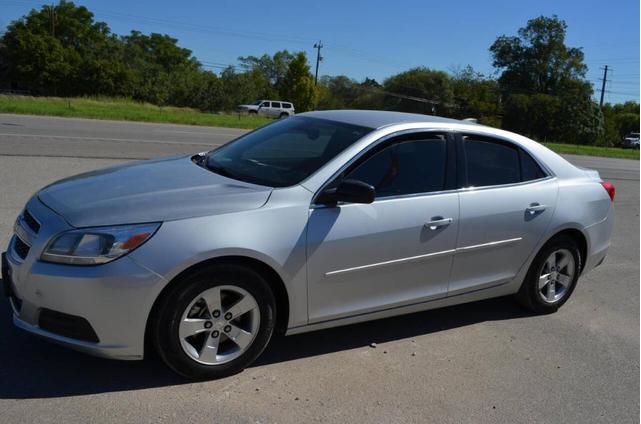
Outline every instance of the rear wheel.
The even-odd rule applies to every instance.
[[[532,263],[526,277],[516,298],[521,305],[537,313],[546,313],[555,312],[568,300],[576,285],[581,267],[581,259],[579,249],[576,243],[570,236],[559,236],[548,242],[540,251]]]
[[[237,265],[218,265],[205,268],[180,279],[171,291],[163,297],[156,315],[153,330],[153,342],[163,360],[176,372],[187,377],[197,379],[219,378],[239,372],[252,363],[265,348],[273,332],[275,321],[275,300],[268,284],[260,275],[251,269]]]

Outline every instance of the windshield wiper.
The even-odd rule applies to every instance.
[[[227,168],[223,166],[218,163],[211,161],[205,159],[202,164],[205,168],[220,175],[233,179],[240,180],[234,173]]]

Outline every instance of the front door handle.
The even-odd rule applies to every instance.
[[[444,217],[436,216],[438,217],[433,217],[430,222],[425,223],[425,226],[429,228],[431,230],[436,230],[439,228],[447,226],[451,224],[453,220],[452,218],[442,218]]]
[[[545,210],[546,210],[547,206],[537,203],[532,203],[526,208],[526,212],[530,214],[530,215],[534,215]]]

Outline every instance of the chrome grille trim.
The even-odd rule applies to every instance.
[[[29,246],[33,245],[33,240],[35,239],[35,235],[26,225],[20,216],[16,221],[14,225],[14,232],[17,237],[21,239],[22,242]]]

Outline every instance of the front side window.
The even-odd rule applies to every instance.
[[[377,198],[404,195],[434,192],[444,190],[445,183],[447,151],[445,137],[435,135],[423,139],[397,142],[384,148],[373,154],[353,170],[347,174],[346,178],[360,180],[369,184],[375,188]]]
[[[263,102],[261,105],[261,107],[270,107],[270,102]]]
[[[463,136],[465,154],[467,169],[467,182],[469,187],[477,187],[508,184],[520,182],[520,161],[518,148],[502,143],[491,141],[480,137],[468,136]]]
[[[288,109],[292,108],[292,105],[289,103],[283,103],[282,106],[283,108]]]
[[[208,154],[203,164],[210,170],[235,179],[273,187],[285,187],[297,184],[307,178],[340,153],[373,129],[328,120],[305,117],[293,117],[285,120],[280,120],[243,136]]]

